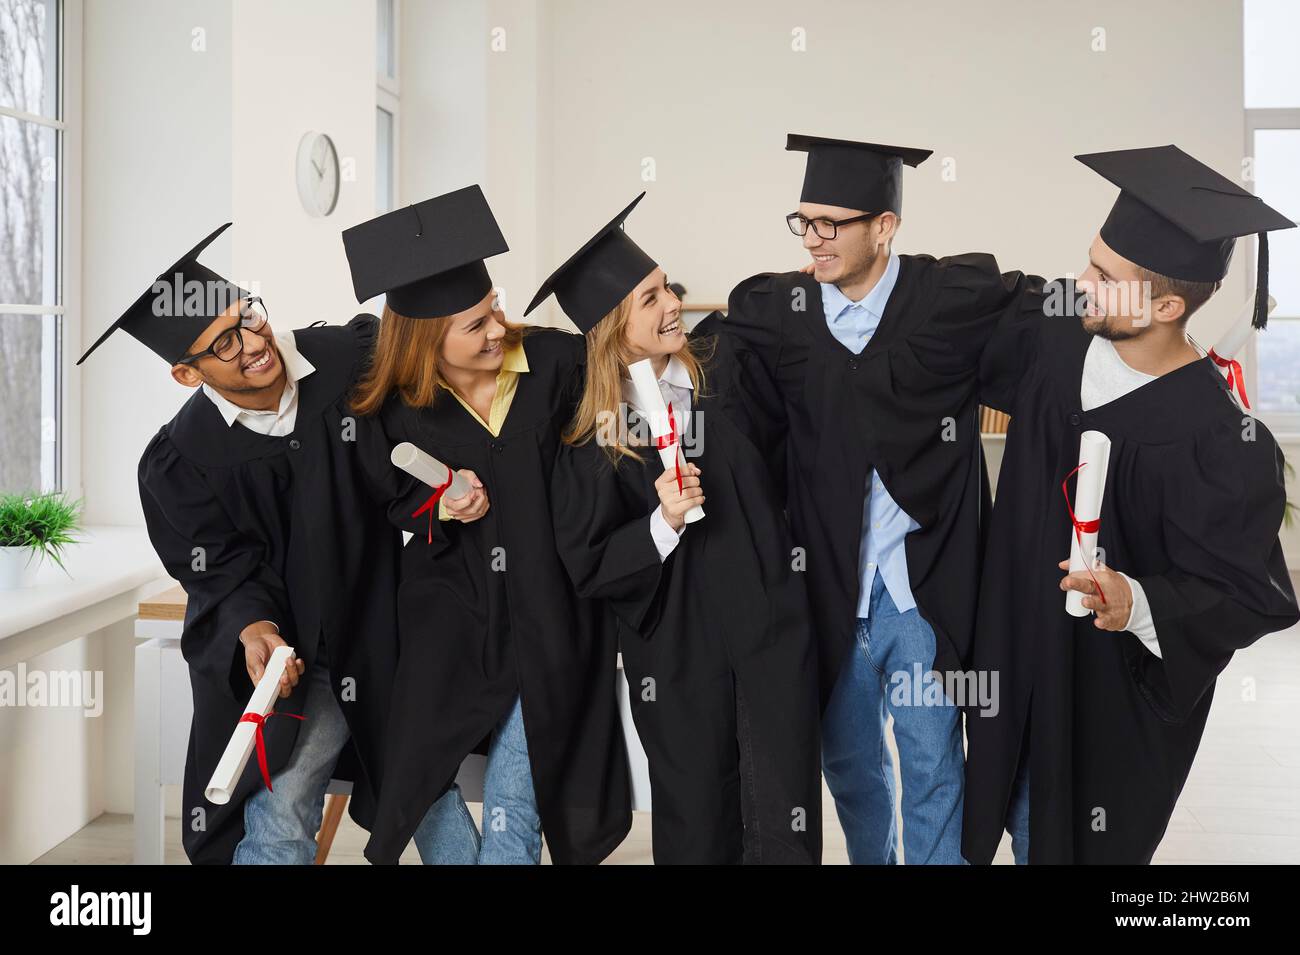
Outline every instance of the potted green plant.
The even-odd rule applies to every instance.
[[[0,592],[31,585],[41,561],[48,559],[66,571],[62,560],[65,547],[76,541],[76,533],[80,527],[80,502],[70,501],[61,491],[42,494],[0,494]]]

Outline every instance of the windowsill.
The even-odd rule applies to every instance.
[[[0,592],[0,640],[55,624],[63,618],[99,607],[157,581],[159,591],[171,584],[142,527],[96,525],[83,529],[79,543],[68,548],[63,559],[68,573],[49,562],[42,563],[33,586]]]

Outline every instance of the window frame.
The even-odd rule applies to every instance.
[[[72,372],[81,341],[81,190],[82,44],[83,0],[48,0],[55,5],[57,30],[55,41],[56,75],[55,111],[52,117],[0,105],[0,115],[56,131],[55,244],[54,252],[55,302],[30,304],[0,304],[0,314],[53,316],[56,322],[55,347],[54,417],[56,430],[51,483],[40,490],[61,490],[78,499],[82,496],[80,405],[81,396],[80,377]]]
[[[1300,108],[1255,108],[1244,110],[1245,144],[1244,155],[1254,158],[1256,133],[1261,130],[1300,131]],[[1300,412],[1261,412],[1256,416],[1277,436],[1300,437]],[[1247,349],[1251,358],[1251,393],[1260,397],[1259,354],[1260,336],[1252,335]],[[1258,257],[1258,238],[1252,235],[1248,241],[1250,251],[1249,260],[1249,275],[1252,280],[1256,272]],[[1275,321],[1295,322],[1300,324],[1300,317],[1270,318],[1270,324]],[[1255,191],[1253,178],[1250,184],[1251,192]],[[1278,264],[1271,262],[1269,266],[1274,267]]]
[[[376,62],[376,110],[385,110],[392,118],[391,154],[389,158],[389,173],[392,195],[392,210],[400,206],[400,154],[401,120],[400,97],[401,47],[401,0],[392,0],[393,8],[392,27],[393,75],[385,74]],[[376,178],[378,178],[378,117],[376,111]],[[376,213],[390,211],[379,208],[377,203]]]

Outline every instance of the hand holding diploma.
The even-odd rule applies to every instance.
[[[443,498],[448,514],[454,519],[467,523],[479,519],[487,513],[490,503],[486,489],[475,473],[467,468],[456,472],[457,477],[464,478],[472,488],[465,496],[453,498],[447,495]]]
[[[1075,497],[1072,504],[1068,489],[1069,474],[1061,485],[1073,526],[1071,530],[1069,569],[1071,573],[1084,572],[1092,584],[1096,585],[1097,543],[1111,443],[1108,437],[1099,431],[1083,431],[1080,439],[1079,464],[1070,474],[1078,474]],[[1084,594],[1077,589],[1067,588],[1066,611],[1076,617],[1087,616],[1093,608],[1084,605]],[[1103,586],[1096,590],[1094,600],[1104,606],[1108,601],[1108,593]]]
[[[244,628],[240,635],[240,642],[244,646],[246,669],[251,680],[255,685],[261,680],[276,648],[288,646],[280,635],[276,625],[268,621],[259,621]],[[279,697],[284,698],[288,697],[304,672],[305,662],[295,656],[284,669],[279,683]]]
[[[1094,625],[1099,629],[1111,631],[1124,631],[1128,625],[1133,608],[1133,598],[1131,589],[1125,576],[1098,563],[1092,569],[1091,575],[1085,570],[1069,573],[1060,583],[1061,589],[1068,592],[1068,599],[1077,598],[1081,607],[1096,614]],[[1062,570],[1069,571],[1070,560],[1062,560],[1058,566]],[[1099,588],[1105,595],[1105,602],[1101,599]]]
[[[220,805],[228,803],[255,747],[265,784],[270,788],[271,784],[261,726],[267,717],[272,714],[277,697],[289,695],[281,684],[291,667],[299,675],[302,671],[302,662],[295,659],[294,650],[280,641],[266,661],[242,718],[235,726],[230,740],[205,791],[206,799]],[[265,640],[265,636],[259,636],[257,640]],[[291,681],[296,684],[296,674]]]
[[[685,492],[686,463],[680,447],[680,433],[681,425],[665,402],[650,359],[644,359],[627,365],[636,398],[636,403],[646,420],[656,441],[662,463],[667,471],[672,473],[675,484],[680,480],[679,491]],[[683,523],[692,523],[705,517],[702,507],[696,504],[686,509],[682,517]]]
[[[439,501],[443,500],[449,515],[462,522],[469,523],[482,517],[490,507],[486,489],[473,471],[465,470],[454,472],[446,465],[409,442],[402,442],[394,447],[390,455],[391,463],[432,488],[433,493],[413,516],[427,512],[431,523],[433,519],[433,510]]]
[[[700,469],[695,464],[687,464],[682,467],[682,490],[678,489],[675,469],[666,469],[655,482],[655,487],[660,499],[660,509],[668,525],[680,533],[686,521],[686,516],[692,509],[700,508],[705,499],[700,482]]]

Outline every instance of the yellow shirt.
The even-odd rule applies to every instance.
[[[496,390],[490,407],[488,420],[484,421],[477,411],[453,389],[449,389],[466,411],[494,437],[498,437],[511,406],[517,388],[519,375],[530,371],[523,346],[521,342],[505,350],[502,363],[496,378]],[[445,500],[440,498],[438,513],[440,521],[452,519],[445,508]]]

